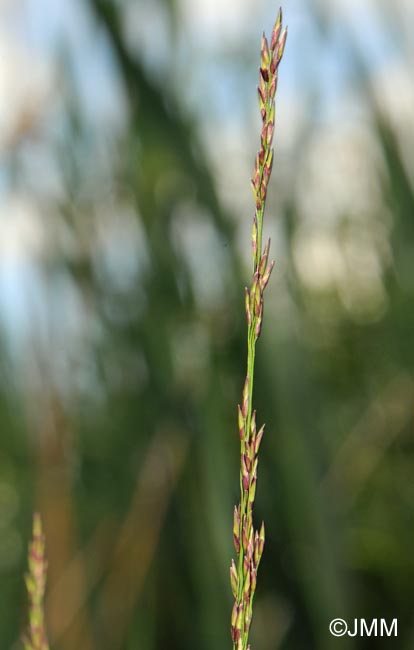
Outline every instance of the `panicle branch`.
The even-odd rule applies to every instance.
[[[29,546],[29,553],[28,557],[29,571],[25,577],[26,586],[29,600],[29,627],[27,635],[23,639],[24,646],[25,650],[49,650],[48,642],[46,637],[44,615],[44,598],[46,585],[47,563],[45,557],[45,538],[42,529],[41,519],[39,514],[35,513],[33,520],[33,533],[32,540]]]

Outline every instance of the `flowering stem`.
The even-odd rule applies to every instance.
[[[282,33],[282,13],[280,8],[271,36],[270,47],[264,33],[262,38],[261,53],[260,80],[258,88],[259,104],[262,120],[260,148],[256,156],[252,184],[255,206],[252,233],[253,277],[250,289],[245,288],[245,305],[248,329],[247,334],[247,372],[242,395],[242,401],[238,408],[238,426],[241,446],[240,485],[240,503],[234,510],[233,537],[237,558],[237,564],[232,560],[230,571],[230,580],[235,601],[231,618],[231,634],[233,642],[233,650],[250,650],[248,639],[252,616],[252,609],[257,577],[257,572],[263,550],[265,534],[263,521],[260,530],[254,530],[253,521],[253,507],[255,498],[257,477],[258,453],[264,430],[264,424],[257,432],[256,425],[256,412],[252,406],[256,344],[261,332],[263,313],[263,295],[275,262],[268,263],[270,238],[262,251],[262,233],[267,189],[273,162],[273,151],[272,146],[275,118],[275,99],[278,77],[278,67],[282,57],[287,35],[286,27]]]
[[[32,540],[29,547],[29,572],[25,577],[29,600],[29,625],[28,634],[23,640],[25,650],[50,650],[46,636],[44,618],[44,598],[46,582],[47,563],[45,559],[45,540],[39,513],[35,513],[33,520],[33,533]]]

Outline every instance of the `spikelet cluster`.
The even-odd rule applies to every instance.
[[[250,289],[245,288],[245,305],[248,330],[247,373],[243,389],[241,405],[238,406],[238,426],[241,446],[240,469],[240,504],[234,508],[233,539],[237,557],[236,561],[232,560],[230,571],[230,581],[235,600],[231,617],[231,634],[233,642],[233,650],[250,650],[248,639],[252,616],[253,599],[256,587],[258,568],[263,551],[265,536],[264,522],[259,530],[255,530],[253,523],[253,507],[255,498],[257,479],[258,455],[265,425],[257,430],[256,423],[256,411],[252,409],[252,399],[255,349],[255,345],[261,331],[263,315],[263,295],[275,262],[268,262],[270,243],[269,239],[262,251],[262,229],[267,191],[273,163],[273,153],[272,144],[275,125],[275,97],[278,79],[278,67],[282,57],[288,30],[282,30],[282,13],[280,9],[269,42],[263,33],[261,51],[260,79],[258,88],[259,106],[262,119],[262,125],[259,151],[256,156],[253,177],[251,181],[255,203],[255,210],[252,233],[253,277]]]
[[[32,540],[29,546],[29,553],[28,557],[29,571],[25,577],[26,586],[29,600],[29,626],[27,634],[23,640],[25,650],[49,650],[45,629],[44,612],[44,599],[46,583],[47,565],[45,557],[45,538],[42,529],[41,519],[39,514],[35,513],[33,520],[33,533]]]

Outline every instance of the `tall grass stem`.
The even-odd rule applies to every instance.
[[[250,288],[245,288],[245,306],[247,322],[247,371],[243,389],[241,402],[238,406],[238,426],[240,438],[240,503],[234,508],[233,537],[237,560],[232,560],[230,571],[231,586],[235,600],[231,617],[231,634],[233,642],[233,650],[250,650],[249,634],[253,610],[253,600],[256,588],[257,573],[264,546],[265,530],[263,521],[259,529],[254,530],[253,513],[257,480],[258,455],[265,425],[257,430],[256,421],[256,411],[252,409],[256,344],[261,332],[263,316],[264,293],[274,265],[273,261],[269,263],[270,238],[263,249],[262,243],[263,223],[268,186],[273,164],[273,153],[272,144],[275,125],[275,100],[278,78],[278,67],[283,55],[287,34],[286,27],[282,32],[282,12],[280,8],[269,43],[264,33],[262,38],[258,93],[259,105],[262,121],[259,150],[256,156],[253,177],[251,182],[255,204],[252,232],[253,276]]]

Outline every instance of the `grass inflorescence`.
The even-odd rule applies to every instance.
[[[257,480],[258,455],[265,425],[257,430],[256,421],[256,412],[252,407],[255,354],[255,347],[262,328],[264,291],[269,280],[274,264],[268,261],[270,245],[270,238],[262,250],[262,231],[267,191],[273,163],[273,153],[272,144],[275,125],[275,97],[278,79],[278,67],[282,57],[287,35],[286,27],[282,32],[282,12],[280,8],[271,36],[270,44],[263,33],[261,48],[260,79],[258,89],[259,105],[262,121],[260,148],[256,156],[252,184],[255,206],[252,233],[253,277],[250,289],[245,288],[245,305],[247,321],[247,371],[242,394],[242,401],[238,408],[238,426],[241,444],[240,485],[240,503],[234,510],[233,537],[237,557],[236,561],[232,560],[230,571],[231,586],[235,600],[231,617],[231,634],[233,642],[233,650],[249,650],[249,633],[252,617],[253,600],[256,587],[257,573],[264,546],[265,530],[263,521],[259,530],[254,530],[253,513]]]
[[[44,598],[46,585],[47,563],[45,557],[45,538],[43,533],[41,519],[39,514],[35,513],[33,519],[33,529],[32,540],[29,546],[29,553],[28,557],[29,571],[26,575],[25,578],[29,602],[29,624],[27,633],[23,639],[24,647],[25,650],[50,650],[46,636],[44,614]]]

